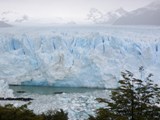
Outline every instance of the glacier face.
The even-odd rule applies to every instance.
[[[135,73],[139,77],[138,68],[143,65],[145,69],[144,74],[153,73],[154,75],[154,80],[159,84],[160,62],[160,27],[125,27],[121,26],[117,27],[104,26],[72,27],[61,27],[47,27],[43,28],[39,27],[35,28],[6,28],[0,29],[0,78],[5,80],[11,84],[36,85],[48,85],[60,87],[99,87],[104,88],[117,86],[117,82],[120,78],[121,71],[125,70],[129,70]]]
[[[0,80],[0,97],[4,97],[5,98],[10,97],[14,97],[13,92],[13,90],[11,89],[9,89],[8,83],[6,81],[2,80]]]

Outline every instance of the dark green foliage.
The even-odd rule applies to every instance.
[[[131,72],[127,71],[126,72],[122,72],[122,75],[123,79],[118,81],[120,85],[118,89],[119,90],[112,90],[111,99],[110,101],[105,99],[100,98],[96,99],[100,102],[106,103],[107,104],[107,108],[102,108],[97,110],[97,116],[95,117],[91,116],[90,115],[89,120],[159,120],[160,118],[160,107],[157,106],[158,103],[159,105],[160,99],[160,89],[159,89],[157,84],[154,84],[152,80],[150,78],[154,75],[150,74],[149,74],[147,78],[143,81],[139,79],[134,78],[133,74]],[[140,72],[142,72],[144,70],[140,68]]]
[[[0,120],[68,120],[68,116],[66,115],[69,115],[62,110],[58,111],[49,111],[45,114],[39,115],[34,114],[33,111],[29,110],[27,107],[27,105],[24,105],[20,107],[13,107],[15,106],[8,104],[10,105],[3,106],[5,107],[0,106]]]
[[[61,109],[60,111],[49,111],[45,114],[42,114],[42,115],[44,119],[45,120],[68,120],[68,114],[66,113]]]
[[[23,106],[17,108],[12,105],[8,105],[4,106],[5,107],[0,106],[0,120],[43,120],[41,116],[35,115],[32,111],[27,109],[27,105],[23,105]]]

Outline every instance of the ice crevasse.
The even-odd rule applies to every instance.
[[[0,78],[6,81],[10,84],[34,85],[38,85],[62,87],[94,87],[107,88],[114,87],[118,85],[117,81],[119,80],[121,75],[121,71],[128,70],[132,71],[135,75],[140,76],[138,69],[140,66],[144,66],[144,70],[143,77],[149,73],[154,73],[153,79],[158,83],[160,83],[159,77],[160,71],[160,28],[115,28],[94,29],[90,28],[85,29],[75,28],[77,29],[69,28],[65,29],[49,28],[42,29],[39,28],[35,29],[27,28],[26,30],[14,28],[8,28],[6,29],[0,30]]]

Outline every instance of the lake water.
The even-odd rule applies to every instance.
[[[48,95],[66,93],[80,93],[91,92],[104,90],[105,89],[93,88],[77,88],[73,87],[75,88],[60,87],[56,87],[40,86],[12,86],[11,84],[10,88],[14,90],[14,94],[17,95],[19,95],[23,93],[35,94]]]

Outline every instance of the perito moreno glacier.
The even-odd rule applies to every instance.
[[[6,81],[10,84],[29,85],[42,85],[46,86],[67,87],[91,87],[108,88],[115,87],[118,85],[117,81],[119,80],[121,75],[121,71],[127,70],[132,71],[136,75],[143,78],[149,73],[153,73],[154,76],[152,78],[156,83],[160,84],[160,38],[160,27],[125,27],[121,26],[117,27],[104,26],[80,27],[66,27],[62,26],[56,27],[57,26],[53,27],[21,28],[16,27],[8,28],[0,28],[0,79]],[[138,70],[140,66],[144,66],[144,71],[140,74]]]

